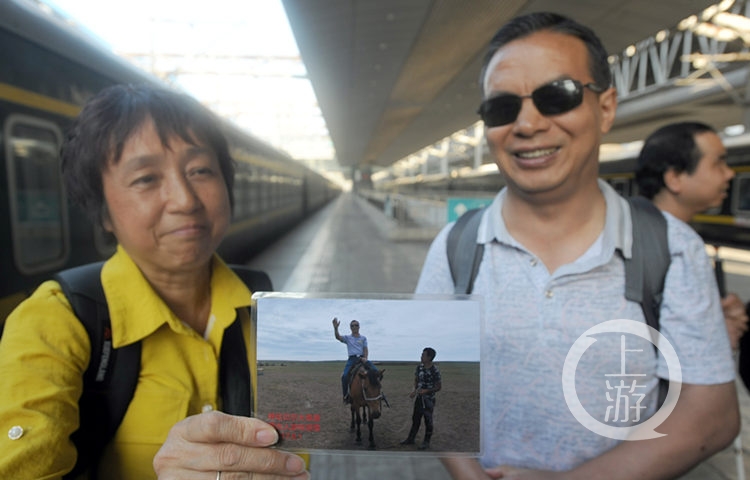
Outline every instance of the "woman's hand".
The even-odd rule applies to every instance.
[[[209,412],[188,417],[172,427],[165,442],[153,460],[154,470],[160,480],[173,479],[195,479],[216,480],[218,471],[222,472],[221,479],[250,478],[255,480],[290,479],[308,479],[310,475],[306,472],[304,460],[293,454],[276,449],[268,448],[278,442],[278,434],[272,426],[258,419],[225,414],[220,412]],[[245,475],[233,475],[234,471]]]

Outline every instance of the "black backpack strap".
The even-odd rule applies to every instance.
[[[456,222],[449,232],[447,240],[447,255],[450,269],[454,284],[454,294],[470,294],[483,256],[484,245],[477,242],[477,233],[485,207],[470,210],[464,213]]]
[[[663,293],[665,277],[671,260],[669,251],[666,220],[660,210],[650,201],[643,197],[629,197],[633,231],[632,258],[624,260],[625,268],[625,295],[627,299],[640,303],[648,325],[659,331],[659,314]]]
[[[643,197],[627,197],[630,206],[633,232],[632,253],[631,259],[625,259],[625,286],[627,299],[640,303],[647,324],[656,330],[660,330],[659,318],[665,278],[671,260],[668,243],[667,226],[666,220],[660,210],[649,200]],[[669,389],[669,381],[665,379],[660,379],[657,404],[658,408],[662,407]]]
[[[60,285],[75,314],[86,330],[91,344],[90,362],[83,376],[83,392],[79,402],[80,425],[78,430],[71,435],[71,440],[75,444],[78,454],[76,466],[65,478],[74,478],[91,468],[90,478],[96,479],[96,466],[105,446],[111,441],[124,416],[136,388],[140,368],[141,346],[139,342],[116,349],[112,348],[112,334],[109,313],[100,278],[103,261],[60,272],[53,277]]]
[[[236,320],[224,332],[220,356],[220,389],[224,412],[236,415],[252,416],[254,401],[250,367],[247,360],[247,352],[242,331],[240,319],[240,312],[238,311]],[[273,290],[272,283],[266,272],[251,270],[242,266],[232,265],[230,267],[252,292]]]
[[[103,261],[59,272],[53,278],[59,283],[75,314],[86,330],[92,346],[89,365],[83,375],[84,387],[79,403],[80,427],[70,436],[78,452],[76,467],[63,478],[75,478],[90,469],[90,479],[96,480],[97,465],[105,447],[111,440],[122,421],[135,392],[140,371],[141,343],[137,342],[117,349],[112,348],[112,334],[108,308],[101,281],[101,272]],[[237,319],[225,330],[220,357],[220,387],[225,411],[238,415],[252,416],[253,403],[252,380],[238,311]],[[251,291],[272,291],[272,285],[268,274],[233,265],[233,270],[245,283]]]
[[[222,410],[227,413],[235,415],[248,416],[253,416],[253,390],[250,367],[247,360],[247,352],[242,331],[240,318],[238,310],[237,318],[224,332],[220,356],[219,388],[222,399]]]

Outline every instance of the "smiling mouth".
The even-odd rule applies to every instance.
[[[193,236],[201,234],[207,229],[203,226],[197,225],[189,225],[191,226],[186,226],[175,229],[170,232],[171,234],[181,236]]]
[[[531,160],[540,158],[548,156],[556,152],[558,150],[557,146],[552,148],[548,148],[519,152],[515,152],[515,156],[521,159],[527,160]]]

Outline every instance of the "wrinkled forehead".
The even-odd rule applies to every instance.
[[[529,94],[536,88],[542,85],[561,78],[571,78],[581,81],[591,81],[589,54],[584,42],[575,36],[564,33],[544,30],[516,39],[498,48],[488,63],[483,83],[485,98],[494,92],[510,92],[518,94]]]

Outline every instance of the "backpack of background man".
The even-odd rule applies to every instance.
[[[96,479],[96,466],[105,446],[110,442],[123,419],[136,388],[140,370],[141,344],[138,342],[118,348],[112,348],[109,312],[101,281],[101,270],[104,261],[77,267],[60,272],[53,277],[60,285],[74,312],[85,328],[91,343],[90,362],[83,376],[84,385],[82,395],[79,401],[80,428],[70,436],[76,446],[78,454],[76,467],[63,478],[75,478],[90,469],[90,479]],[[253,396],[250,369],[238,314],[236,321],[224,331],[220,356],[220,383],[223,411],[237,415],[252,416]],[[244,267],[231,265],[232,269],[251,291],[272,291],[272,283],[265,272],[251,270]]]

